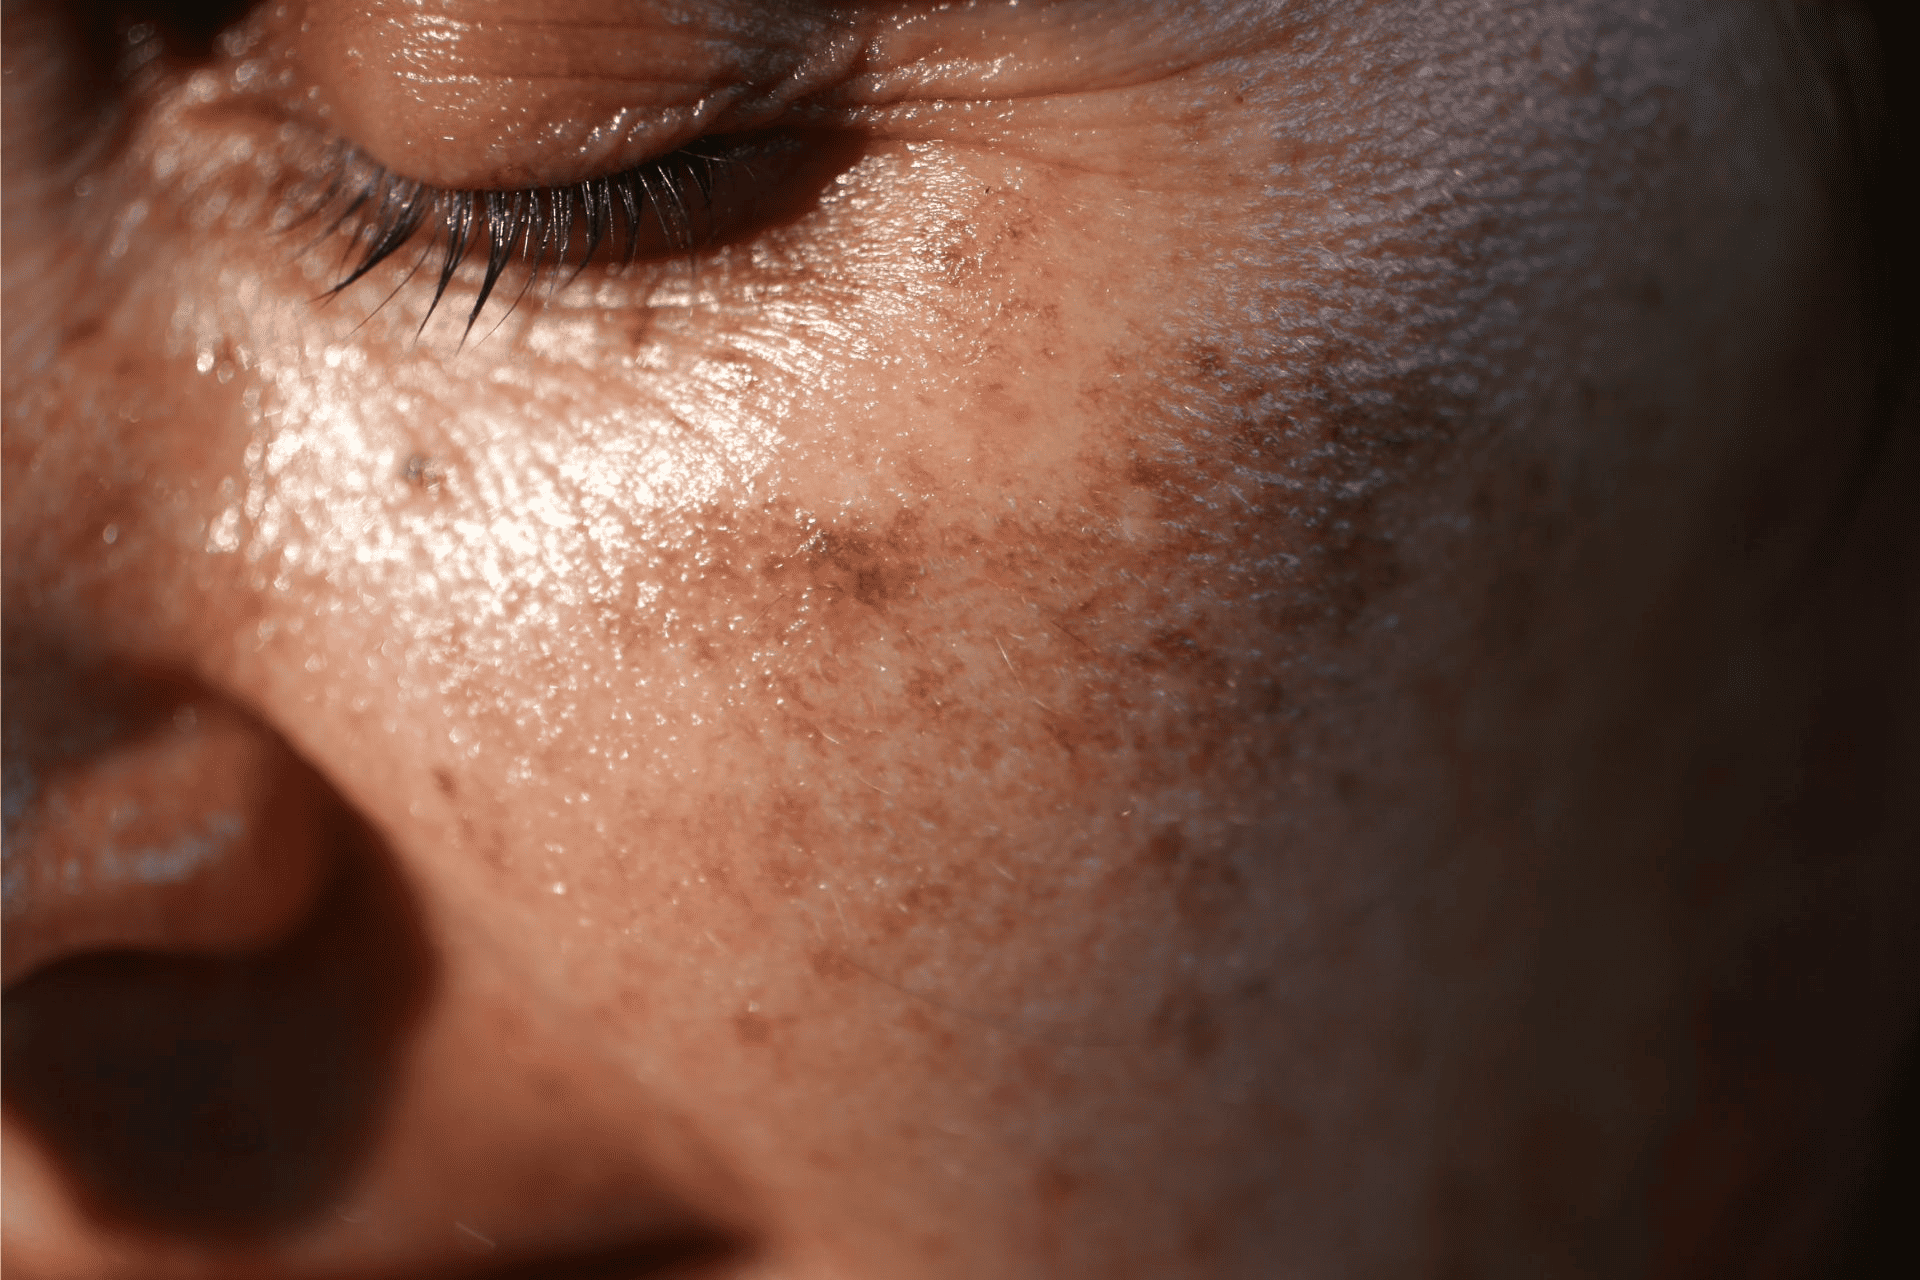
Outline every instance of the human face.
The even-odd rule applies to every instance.
[[[1915,980],[1887,961],[1916,901],[1905,813],[1836,826],[1844,795],[1811,754],[1826,734],[1913,724],[1913,705],[1835,676],[1889,669],[1867,637],[1888,598],[1844,538],[1832,586],[1804,587],[1850,482],[1867,383],[1830,130],[1780,10],[1706,3],[1041,3],[313,4],[261,10],[194,55],[141,28],[109,47],[53,4],[10,7],[6,37],[7,1267],[30,1277],[551,1275],[568,1259],[624,1277],[668,1260],[762,1278],[1711,1274],[1816,1247],[1852,1172]],[[439,306],[404,252],[335,298],[345,232],[274,230],[337,132],[402,174],[446,185],[563,183],[699,134],[804,124],[773,203],[706,247],[501,290],[468,332],[475,262]]]

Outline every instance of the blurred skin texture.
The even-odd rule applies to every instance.
[[[1911,432],[1880,432],[1849,172],[1848,11],[1699,2],[1056,3],[291,5],[180,33],[18,0],[5,27],[6,1271],[39,1280],[703,1275],[808,1280],[1058,1277],[1797,1276],[1841,1232],[1916,1001],[1916,463]],[[406,174],[457,187],[568,181],[706,134],[798,120],[819,129],[787,210],[704,248],[502,292],[463,338],[473,267],[436,311],[406,252],[336,298],[340,241],[284,215],[338,134]]]

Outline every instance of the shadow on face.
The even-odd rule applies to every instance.
[[[327,875],[290,935],[245,954],[200,955],[94,947],[42,967],[6,992],[4,1020],[5,1103],[9,1117],[53,1153],[93,1215],[170,1234],[241,1239],[281,1233],[327,1211],[381,1128],[389,1085],[415,1016],[431,996],[436,973],[414,906],[383,843],[329,786],[283,748],[275,756],[294,775],[276,781],[312,801],[269,803],[246,817],[249,840],[319,844]]]

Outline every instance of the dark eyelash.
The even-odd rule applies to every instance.
[[[482,280],[464,325],[468,334],[511,264],[525,263],[529,272],[521,294],[543,278],[559,283],[570,280],[604,249],[628,264],[647,252],[688,255],[708,240],[713,230],[715,174],[721,166],[738,163],[717,144],[697,144],[631,169],[562,186],[507,190],[449,190],[399,176],[350,146],[337,146],[321,169],[322,179],[291,199],[291,226],[325,224],[314,245],[345,236],[341,276],[327,292],[335,297],[424,235],[427,244],[406,280],[437,256],[434,292],[421,328],[439,307],[462,263],[477,257],[485,263]]]

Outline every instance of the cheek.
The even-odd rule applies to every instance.
[[[779,1143],[744,1162],[804,1186],[808,1151],[885,1152],[895,1124],[1003,1135],[966,1157],[1040,1168],[1058,1200],[1165,1145],[1232,1151],[1233,1135],[1170,1108],[1161,1127],[1116,1119],[1120,1076],[1084,1072],[1046,1046],[1144,1044],[1133,1074],[1194,1098],[1252,1072],[1268,921],[1317,900],[1346,920],[1329,837],[1308,818],[1323,791],[1293,742],[1312,678],[1293,665],[1328,593],[1288,569],[1315,555],[1316,532],[1235,476],[1287,447],[1244,414],[1191,415],[1196,382],[1221,395],[1226,362],[1177,319],[1197,291],[1172,221],[1119,216],[1098,183],[920,150],[870,156],[859,180],[878,205],[827,204],[842,260],[792,262],[780,289],[726,291],[712,308],[619,306],[619,286],[527,302],[498,330],[457,351],[444,331],[415,344],[406,298],[368,320],[254,264],[222,264],[215,243],[155,221],[147,249],[183,264],[130,290],[38,408],[64,492],[90,495],[89,458],[125,458],[94,510],[24,515],[80,545],[117,519],[118,543],[59,552],[63,575],[96,575],[109,595],[80,611],[123,620],[122,647],[166,643],[266,712],[395,843],[454,948],[606,1026],[615,1053],[642,1055],[710,1116],[753,1115],[771,1088],[797,1116]],[[869,1130],[809,1103],[823,1089],[885,1096]],[[1025,1232],[1025,1215],[982,1204],[974,1218]],[[1086,1170],[1046,1161],[1070,1137]],[[1267,853],[1284,813],[1288,858]]]
[[[1207,335],[1217,293],[1258,294],[1270,263],[1230,261],[1231,175],[1205,229],[1177,202],[1124,201],[1105,179],[918,145],[874,152],[793,236],[710,270],[711,303],[687,308],[681,268],[538,299],[462,347],[445,326],[416,341],[417,293],[365,314],[384,289],[315,305],[326,271],[237,258],[184,207],[137,228],[135,258],[175,264],[127,288],[36,415],[89,427],[58,442],[76,493],[89,457],[129,460],[99,491],[139,515],[51,519],[81,544],[116,517],[127,531],[116,550],[62,559],[101,572],[122,617],[159,617],[180,654],[286,720],[289,734],[476,915],[586,920],[633,984],[700,969],[705,943],[667,951],[621,938],[760,939],[727,948],[742,981],[843,978],[899,984],[990,1020],[1036,1018],[1043,1033],[1100,1040],[1217,1018],[1158,977],[1178,955],[1234,956],[1274,904],[1335,896],[1324,769],[1296,751],[1303,711],[1326,696],[1307,649],[1346,628],[1395,571],[1356,519],[1319,497],[1370,465],[1366,450],[1282,422],[1272,396],[1323,377],[1319,367],[1279,372]],[[1282,818],[1291,833],[1284,867],[1262,854]]]
[[[1289,765],[1281,653],[1291,623],[1263,600],[1275,560],[1304,538],[1223,489],[1227,462],[1205,456],[1154,369],[1179,335],[1118,324],[1169,282],[1130,263],[1140,244],[1091,214],[1092,192],[1023,193],[1018,175],[977,172],[946,156],[873,157],[861,180],[888,200],[867,225],[829,205],[851,261],[760,308],[655,309],[639,342],[595,311],[533,306],[469,349],[394,359],[411,322],[299,343],[261,329],[273,308],[211,309],[187,349],[260,351],[246,377],[257,408],[201,553],[268,603],[239,660],[250,681],[312,686],[311,734],[359,738],[378,725],[409,761],[367,791],[388,822],[437,824],[448,879],[525,902],[581,897],[619,929],[728,928],[789,938],[806,965],[842,973],[846,957],[891,975],[937,959],[948,998],[991,1012],[1057,989],[1058,1018],[1104,1033],[1145,1016],[1158,996],[1117,968],[1095,982],[1098,956],[1230,947],[1244,831],[1262,820]],[[785,950],[738,965],[791,966]]]

